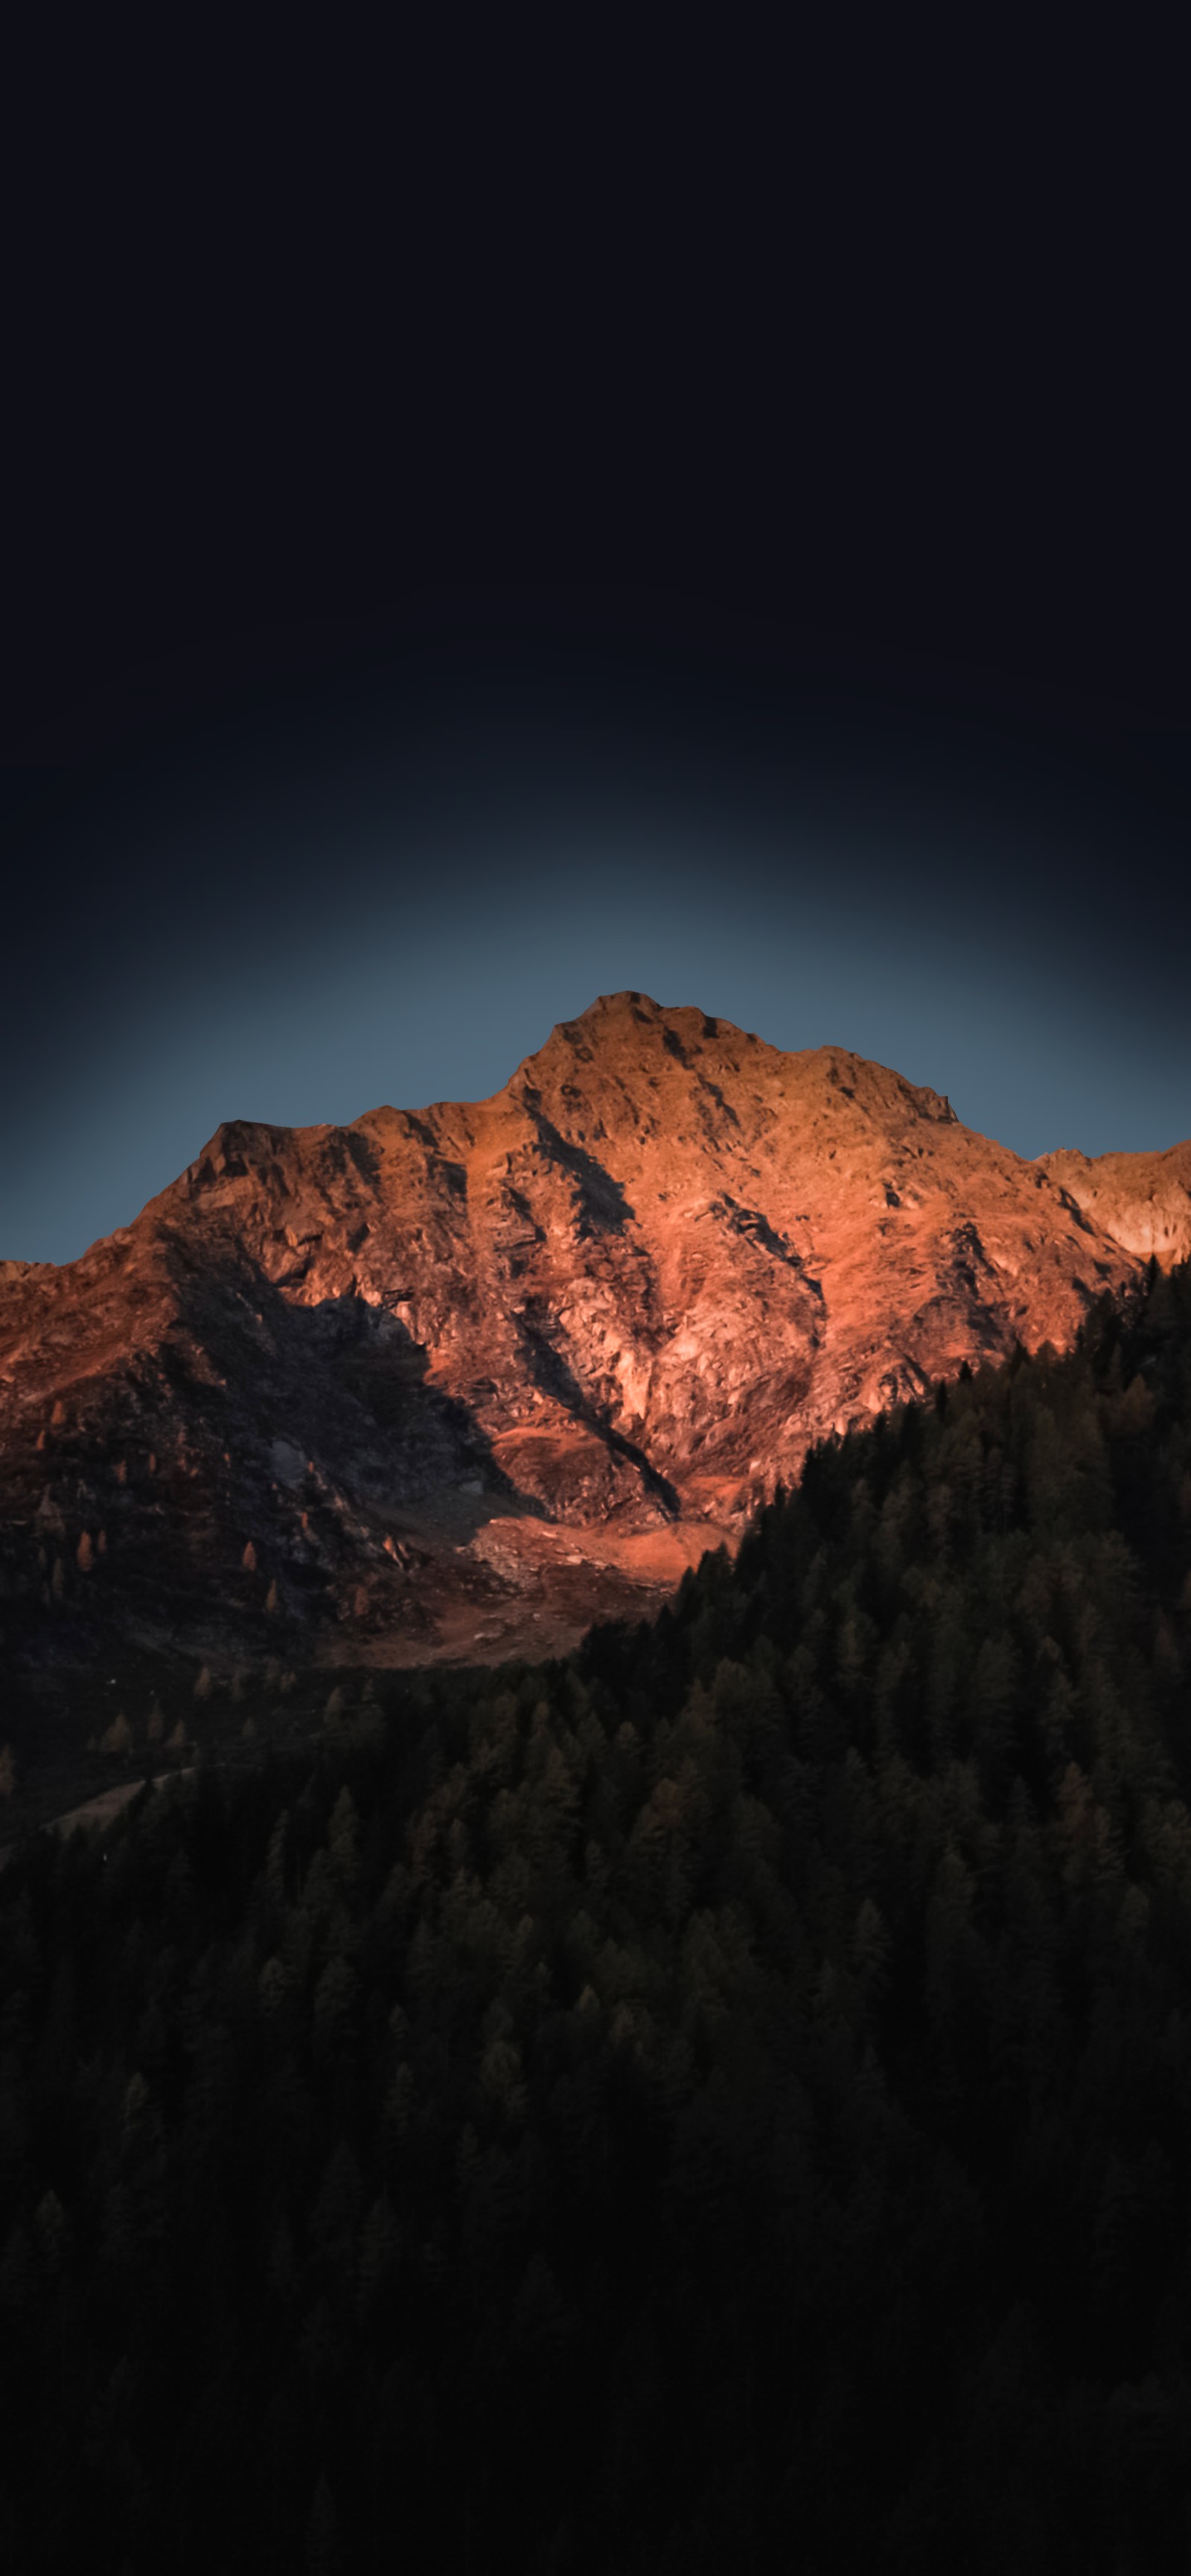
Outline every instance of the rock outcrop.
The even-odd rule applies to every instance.
[[[733,1539],[760,1498],[796,1473],[808,1444],[1021,1343],[1069,1343],[1092,1298],[1187,1247],[1189,1146],[1167,1156],[1049,1157],[1034,1165],[962,1127],[945,1098],[836,1047],[786,1054],[722,1021],[624,992],[562,1025],[490,1101],[368,1113],[349,1126],[288,1130],[234,1120],[138,1219],[68,1266],[0,1264],[0,1622],[26,1655],[119,1633],[200,1651],[310,1653],[406,1660],[561,1649],[594,1617],[649,1611],[707,1546]]]
[[[1093,1158],[1068,1148],[1039,1157],[1040,1165],[1100,1227],[1141,1260],[1155,1258],[1164,1269],[1191,1256],[1191,1141],[1185,1141],[1161,1152],[1112,1152]]]

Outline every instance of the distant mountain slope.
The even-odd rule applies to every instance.
[[[107,1629],[229,1653],[286,1628],[393,1661],[566,1645],[595,1617],[647,1605],[799,1465],[811,1441],[1021,1342],[1069,1344],[1092,1298],[1136,1275],[1140,1254],[1080,1201],[1082,1185],[965,1130],[943,1097],[837,1048],[785,1054],[725,1022],[624,992],[562,1025],[490,1101],[371,1112],[344,1129],[225,1124],[187,1172],[121,1231],[64,1268],[7,1264],[0,1278],[0,1521],[11,1633],[36,1652]]]

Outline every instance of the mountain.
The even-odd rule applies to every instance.
[[[945,1098],[834,1046],[787,1054],[695,1008],[667,1008],[627,991],[560,1025],[494,1098],[294,1130],[233,1120],[135,1221],[66,1266],[0,1264],[0,1542],[8,1635],[29,1655],[82,1652],[102,1634],[229,1655],[274,1649],[401,1662],[561,1650],[596,1616],[640,1614],[709,1546],[735,1539],[756,1503],[796,1475],[809,1444],[1020,1343],[1069,1345],[1091,1302],[1185,1242],[1190,1146],[1167,1156],[1023,1159],[963,1127]],[[1141,1205],[1164,1211],[1157,1234],[1135,1220]]]

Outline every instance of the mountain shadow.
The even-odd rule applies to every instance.
[[[621,1185],[593,1156],[564,1138],[558,1130],[537,1108],[531,1112],[539,1144],[544,1157],[566,1171],[576,1183],[575,1201],[579,1216],[579,1235],[621,1233],[635,1215]]]

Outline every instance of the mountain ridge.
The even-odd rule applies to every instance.
[[[723,1019],[626,990],[559,1024],[488,1100],[369,1110],[345,1127],[229,1120],[139,1217],[64,1266],[0,1264],[0,1559],[23,1650],[46,1654],[110,1621],[144,1638],[235,1655],[275,1632],[389,1661],[563,1649],[596,1615],[635,1615],[666,1595],[688,1563],[738,1532],[817,1439],[927,1392],[936,1379],[1048,1340],[1067,1347],[1096,1296],[1129,1284],[1150,1254],[1138,1212],[1163,1165],[1154,1250],[1173,1261],[1191,1215],[1191,1145],[1163,1157],[1025,1160],[962,1125],[946,1096],[837,1046],[786,1053]]]

